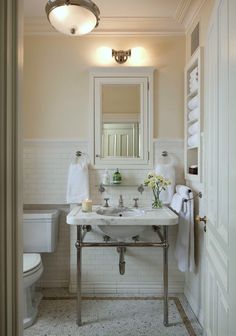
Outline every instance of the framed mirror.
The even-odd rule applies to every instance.
[[[152,98],[153,74],[153,68],[129,68],[118,68],[94,69],[91,73],[91,109],[93,129],[92,130],[92,156],[94,166],[99,168],[110,167],[136,168],[138,164],[145,169],[152,166],[153,108]]]

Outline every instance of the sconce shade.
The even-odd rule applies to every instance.
[[[49,0],[47,3],[45,8],[48,20],[55,29],[63,34],[75,36],[82,35],[86,34],[92,31],[99,24],[100,14],[99,8],[93,2],[89,0]]]

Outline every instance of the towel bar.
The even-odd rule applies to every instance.
[[[187,203],[187,202],[192,200],[198,197],[201,198],[202,198],[202,192],[200,192],[196,194],[191,198],[189,199],[184,199],[183,202]],[[191,189],[189,189],[189,194],[191,191]]]

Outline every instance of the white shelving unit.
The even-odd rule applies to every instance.
[[[185,179],[191,181],[202,182],[202,147],[203,125],[203,57],[203,48],[198,48],[193,55],[188,63],[185,68],[185,168]],[[191,136],[189,129],[193,124],[196,129],[194,134],[194,138],[192,138],[193,143],[189,143],[189,139]],[[197,166],[197,174],[190,173],[191,166]],[[197,83],[193,80],[197,75]],[[198,73],[194,76],[194,71]],[[190,112],[194,111],[191,115],[190,119]],[[193,113],[195,116],[192,117]]]

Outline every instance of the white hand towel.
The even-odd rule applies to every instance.
[[[194,122],[188,129],[188,133],[191,135],[192,135],[196,134],[199,130],[199,122],[197,121],[198,122]]]
[[[89,181],[88,164],[86,159],[85,158],[81,158],[76,161],[77,162],[72,162],[70,165],[68,174],[67,193],[67,203],[70,204],[74,203],[79,204],[77,203],[82,203],[82,201],[89,198]]]
[[[183,198],[177,193],[176,192],[173,196],[172,200],[171,201],[170,206],[178,215],[182,209],[183,202]]]
[[[198,134],[195,134],[191,136],[188,138],[188,146],[191,147],[197,147],[199,144],[199,138]]]
[[[197,95],[191,99],[188,103],[188,108],[192,110],[193,110],[198,107],[199,107],[199,96]]]
[[[189,112],[188,117],[189,117],[189,121],[195,120],[199,118],[200,112],[199,108],[197,108]]]
[[[193,208],[194,204],[192,199],[193,195],[191,191],[187,186],[177,186],[176,190],[180,198],[189,200],[185,203],[187,207],[183,207],[179,213],[179,219],[178,232],[175,251],[175,256],[177,260],[179,270],[183,272],[189,271],[194,273],[195,267],[194,244],[194,231]]]
[[[162,175],[163,176],[171,181],[171,185],[161,192],[160,197],[161,201],[165,204],[170,204],[171,201],[174,194],[175,184],[175,169],[173,163],[166,164],[162,163],[158,163],[156,166],[155,170],[156,174]]]

